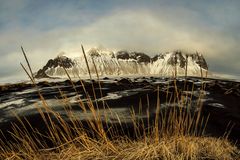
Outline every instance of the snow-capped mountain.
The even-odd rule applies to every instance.
[[[179,51],[163,53],[158,54],[152,57],[151,57],[144,53],[136,52],[121,51],[115,52],[109,50],[105,50],[96,48],[91,48],[86,54],[87,59],[91,73],[96,75],[96,71],[94,66],[94,62],[99,76],[108,75],[152,75],[171,76],[177,74],[178,76],[185,75],[185,71],[187,68],[187,75],[194,76],[198,76],[205,75],[208,69],[208,66],[202,54],[197,53],[189,54],[185,54]],[[50,59],[45,66],[36,73],[36,78],[51,77],[61,77],[66,76],[64,69],[65,68],[69,74],[74,77],[83,76],[87,76],[88,72],[87,66],[83,55],[78,57],[73,58],[62,55],[54,59]]]

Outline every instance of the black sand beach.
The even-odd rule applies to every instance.
[[[10,133],[13,132],[12,127],[14,123],[20,129],[23,127],[16,117],[17,114],[25,124],[27,129],[31,130],[31,127],[38,130],[40,133],[47,134],[48,129],[37,108],[43,104],[40,102],[38,90],[40,92],[50,107],[66,120],[71,126],[71,122],[66,114],[66,108],[70,109],[75,115],[74,121],[81,121],[85,126],[87,131],[88,125],[87,121],[92,119],[88,107],[86,113],[84,113],[79,102],[79,97],[84,103],[88,103],[89,96],[96,109],[97,107],[100,114],[107,105],[115,113],[120,116],[110,116],[110,120],[102,119],[102,122],[105,129],[108,130],[108,123],[116,123],[114,126],[120,130],[122,134],[125,134],[132,138],[136,138],[131,134],[134,129],[131,119],[131,108],[135,113],[137,118],[141,119],[144,124],[153,123],[156,115],[157,98],[159,95],[161,111],[168,114],[170,110],[177,107],[179,112],[183,110],[193,114],[200,109],[202,110],[201,116],[208,122],[205,130],[204,135],[217,137],[229,135],[229,140],[239,145],[240,131],[240,83],[235,81],[224,80],[205,78],[188,77],[186,81],[184,78],[177,78],[176,81],[171,78],[147,77],[125,78],[114,79],[105,77],[100,79],[100,83],[96,80],[75,81],[73,87],[71,81],[47,82],[45,81],[37,83],[38,89],[31,84],[26,83],[1,86],[0,98],[0,113],[1,117],[0,122],[0,126],[2,134],[1,139],[4,142],[15,141]],[[187,94],[189,98],[183,105],[178,101]],[[125,122],[121,127],[119,121]],[[67,104],[61,100],[68,100]],[[44,111],[44,115],[51,115]],[[199,129],[204,127],[199,125]],[[54,145],[49,142],[49,146]],[[91,87],[94,87],[94,93]],[[54,115],[52,117],[54,122]],[[83,91],[86,90],[87,94]],[[55,123],[58,123],[56,119]]]

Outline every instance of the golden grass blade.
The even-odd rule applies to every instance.
[[[84,55],[85,62],[87,66],[88,72],[90,79],[91,81],[92,79],[91,73],[90,69],[87,58],[85,52],[84,47],[83,49],[83,45],[81,45],[83,55]]]
[[[23,54],[28,66],[29,70],[31,74],[32,79],[34,79],[33,73],[29,62],[25,52],[22,46],[21,45],[21,49]]]
[[[23,65],[24,64],[20,63],[21,66],[24,70],[32,82],[34,85],[35,83],[35,82],[31,76]]]

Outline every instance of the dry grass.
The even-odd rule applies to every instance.
[[[54,159],[94,159],[126,159],[130,160],[137,159],[164,159],[168,160],[203,159],[217,159],[236,160],[240,158],[239,154],[239,150],[231,144],[225,139],[219,139],[208,137],[177,136],[173,136],[169,137],[162,137],[157,144],[150,136],[148,140],[138,140],[134,141],[122,137],[116,140],[108,142],[112,144],[115,150],[112,150],[110,146],[104,141],[99,140],[97,141],[88,137],[81,137],[73,142],[64,146],[58,152],[49,150],[40,150],[33,152],[22,150],[17,153],[15,152],[10,153],[4,158],[8,157],[8,159],[37,159],[41,160]],[[85,143],[80,143],[80,141],[84,141]]]
[[[218,138],[208,137],[202,136],[207,122],[207,118],[202,118],[201,113],[201,103],[199,103],[199,112],[193,115],[187,110],[183,110],[178,108],[174,108],[167,114],[161,112],[161,105],[159,97],[157,101],[156,112],[154,123],[146,125],[141,119],[137,119],[134,110],[132,112],[132,121],[134,130],[134,134],[136,138],[132,139],[121,133],[122,122],[119,119],[118,130],[115,124],[110,123],[107,130],[104,127],[102,120],[102,115],[99,114],[98,109],[83,86],[84,91],[88,99],[86,104],[79,98],[79,106],[85,113],[88,109],[91,112],[93,119],[87,120],[88,130],[84,129],[84,124],[80,121],[76,121],[70,106],[67,102],[67,98],[63,98],[62,102],[65,109],[68,114],[71,125],[63,119],[59,113],[53,111],[39,91],[39,95],[43,107],[36,106],[42,118],[47,126],[48,134],[44,135],[30,125],[26,119],[22,119],[17,116],[22,126],[13,125],[14,132],[12,134],[17,143],[9,143],[5,146],[1,140],[0,155],[0,159],[34,159],[38,160],[57,159],[168,159],[172,160],[195,159],[224,159],[231,160],[240,159],[240,153],[239,149],[229,142],[226,137]],[[21,64],[24,69],[35,86],[36,85],[29,62],[23,48],[22,50],[28,66],[28,70]],[[176,85],[176,93],[174,99],[180,107],[186,105],[186,101],[187,97],[179,97],[179,92]],[[106,111],[118,117],[117,113],[113,113],[104,101],[103,102]],[[55,145],[51,149],[46,142],[41,139],[48,139]],[[104,119],[109,120],[109,115],[104,114]],[[77,92],[76,88],[72,82],[74,90]],[[71,79],[66,70],[65,71],[71,81]],[[139,110],[142,110],[141,105],[139,105]],[[102,88],[100,82],[98,87]],[[83,47],[82,48],[84,55],[85,53]],[[92,74],[89,72],[90,79]],[[96,74],[97,69],[95,65]],[[93,86],[93,93],[95,93]],[[193,95],[186,95],[190,97]]]

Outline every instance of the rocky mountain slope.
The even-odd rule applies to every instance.
[[[202,55],[198,53],[188,54],[183,53],[180,51],[161,53],[151,57],[144,53],[136,52],[121,51],[115,52],[107,50],[103,50],[95,48],[92,48],[86,53],[91,73],[96,75],[96,73],[93,62],[94,62],[97,68],[98,74],[102,76],[113,75],[150,75],[171,76],[176,74],[179,76],[185,75],[185,71],[187,70],[187,75],[194,76],[198,76],[205,75],[208,69],[206,61]],[[75,77],[82,76],[87,76],[88,72],[84,57],[82,56],[73,58],[62,55],[48,61],[46,65],[36,73],[35,78],[54,77],[65,77],[66,75],[64,68],[66,69],[71,76]]]

